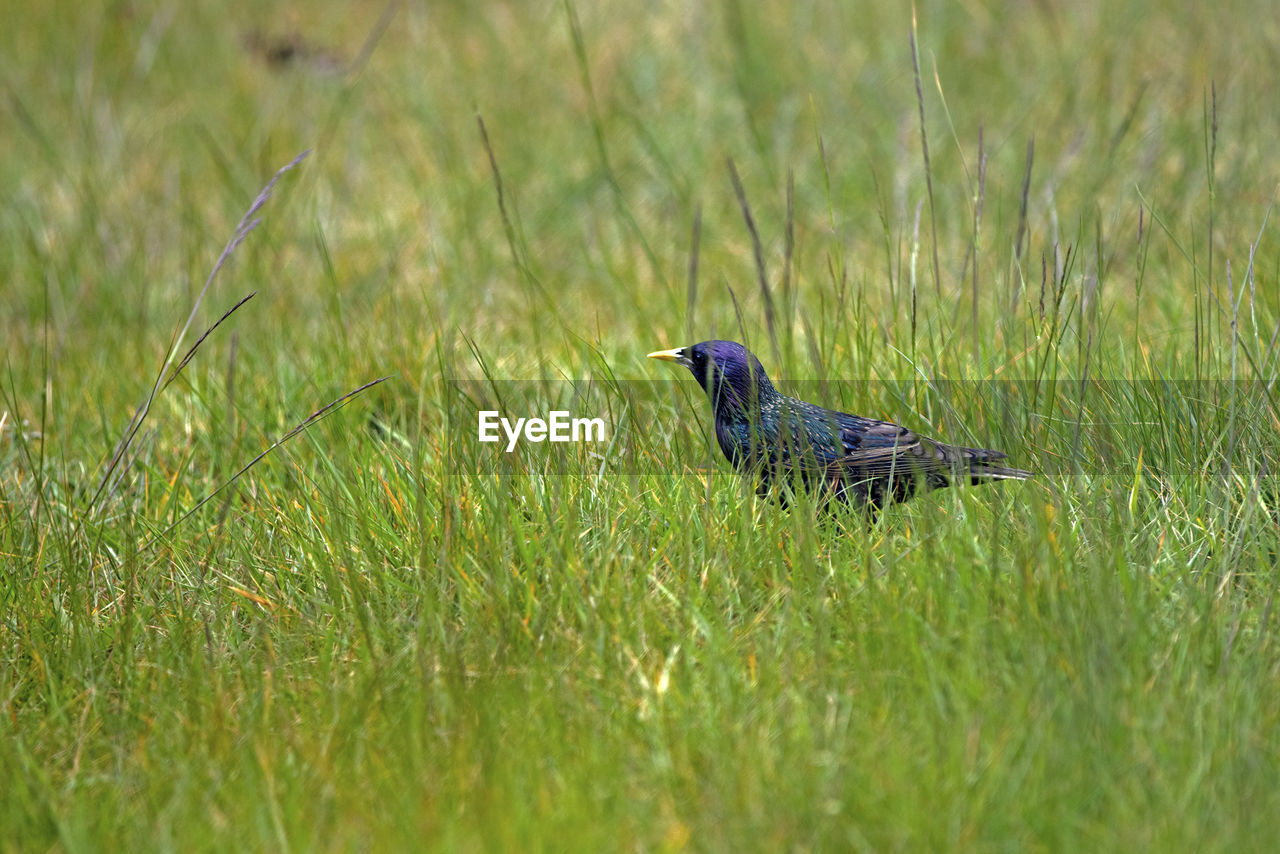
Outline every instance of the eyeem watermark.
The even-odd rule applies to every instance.
[[[881,380],[779,381],[783,393],[838,411],[893,421],[947,443],[971,447],[996,447],[1009,453],[1011,465],[1043,475],[1120,475],[1135,483],[1135,472],[1158,477],[1182,475],[1198,477],[1225,472],[1266,475],[1280,496],[1280,390],[1261,380],[1182,380],[1157,377],[1149,379],[1095,379],[1049,382],[1033,380]],[[730,470],[714,440],[712,412],[705,393],[688,376],[649,380],[508,380],[484,378],[445,378],[444,432],[439,443],[443,464],[451,474],[633,474],[665,469],[675,474]]]
[[[507,453],[512,453],[521,439],[535,443],[549,441],[554,443],[583,442],[603,442],[605,437],[605,421],[601,418],[572,418],[568,410],[553,410],[548,413],[548,418],[532,417],[515,419],[514,424],[495,410],[480,410],[478,414],[478,438],[480,442],[499,443],[505,434]]]

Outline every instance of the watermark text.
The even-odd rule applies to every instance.
[[[582,442],[602,442],[605,436],[605,421],[601,418],[571,417],[568,410],[551,410],[545,419],[540,417],[516,418],[514,423],[509,419],[501,416],[498,410],[479,410],[478,415],[478,438],[480,442],[497,443],[502,441],[505,435],[507,453],[512,453],[522,438],[526,441],[537,443],[548,441],[555,443]]]

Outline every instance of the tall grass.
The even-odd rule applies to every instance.
[[[216,6],[31,9],[0,39],[8,134],[0,135],[0,340],[0,780],[0,840],[5,848],[861,849],[1266,849],[1277,832],[1276,464],[1277,254],[1274,236],[1274,28],[1260,3],[1238,0],[1226,8],[923,6],[653,7],[614,5],[315,6],[306,13]],[[710,437],[708,406],[690,377],[654,374],[643,353],[715,336],[747,340],[783,389],[827,405],[900,421],[945,441],[1004,449],[1035,481],[937,493],[887,511],[874,527],[824,525],[805,504],[783,513],[729,471]],[[479,405],[521,416],[559,405],[610,423],[602,445],[504,452],[473,440]],[[226,264],[217,253],[264,182],[298,151],[314,146]],[[184,368],[173,333],[193,304],[192,329],[212,329]],[[323,405],[388,374],[340,408]]]

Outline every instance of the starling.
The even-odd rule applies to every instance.
[[[995,464],[1007,455],[998,451],[945,445],[915,433],[897,424],[829,410],[782,394],[775,389],[758,359],[738,342],[713,340],[681,348],[650,353],[648,357],[688,366],[712,402],[716,441],[733,467],[756,478],[758,493],[766,496],[775,480],[808,491],[828,511],[834,499],[865,511],[871,518],[886,502],[906,500],[922,488],[927,491],[967,480],[973,484],[996,480],[1029,478],[1030,472]]]

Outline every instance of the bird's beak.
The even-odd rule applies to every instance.
[[[648,358],[677,363],[688,367],[692,367],[692,362],[680,347],[675,349],[656,351],[648,354]]]

